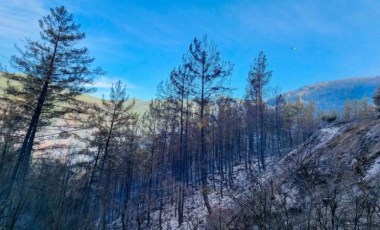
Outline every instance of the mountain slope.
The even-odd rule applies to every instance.
[[[380,223],[380,165],[380,119],[367,120],[336,123],[319,131],[279,161],[272,161],[266,172],[253,179],[250,187],[241,195],[234,200],[233,211],[223,217],[226,228],[233,229],[365,229],[380,229]],[[208,222],[213,226],[220,226],[220,223]],[[222,209],[227,210],[228,205]]]
[[[163,211],[163,226],[168,229],[285,229],[350,229],[380,229],[380,223],[380,164],[380,118],[336,123],[322,129],[313,135],[309,139],[282,158],[272,158],[266,171],[262,173],[256,171],[248,174],[243,165],[235,165],[233,176],[237,182],[234,187],[225,190],[223,196],[216,190],[211,190],[209,194],[214,212],[208,215],[201,198],[197,192],[187,197],[185,204],[186,210],[185,223],[180,227],[176,221],[175,206],[170,204],[166,205]],[[154,222],[158,223],[158,210],[154,215]],[[113,229],[121,229],[116,222]]]
[[[300,98],[304,101],[308,102],[312,101],[316,102],[318,108],[322,110],[342,110],[344,106],[345,100],[363,99],[361,98],[367,97],[372,103],[372,97],[375,90],[380,84],[380,76],[375,77],[359,78],[350,78],[342,80],[338,80],[325,82],[309,85],[296,90],[284,93],[286,100],[293,102]]]
[[[380,160],[380,118],[336,123],[320,130],[303,143],[283,157],[274,157],[270,160],[266,172],[249,172],[245,169],[243,164],[235,165],[233,170],[234,186],[230,188],[225,188],[223,194],[219,193],[218,188],[209,190],[210,202],[213,208],[213,213],[209,216],[198,191],[190,191],[185,202],[185,222],[179,227],[176,218],[176,207],[170,203],[165,206],[161,214],[162,218],[162,226],[166,229],[308,229],[372,229],[380,229],[380,223]],[[158,222],[159,210],[153,214],[154,229],[159,229]],[[119,223],[115,222],[111,229],[121,229]]]

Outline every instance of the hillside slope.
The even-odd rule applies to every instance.
[[[188,196],[185,203],[186,209],[185,223],[179,227],[176,221],[175,212],[175,207],[169,204],[164,209],[163,226],[167,229],[234,229],[305,229],[309,228],[314,229],[380,229],[380,118],[336,123],[322,129],[313,135],[304,143],[300,145],[282,158],[272,158],[265,173],[256,172],[248,173],[241,164],[234,167],[235,187],[227,189],[222,196],[216,191],[210,191],[210,199],[214,212],[209,216],[198,193]],[[114,229],[119,229],[115,223]]]
[[[255,179],[248,190],[235,199],[234,208],[230,215],[224,217],[229,227],[240,229],[249,229],[257,227],[261,229],[305,229],[309,227],[317,229],[380,229],[380,119],[336,123],[319,131],[279,161],[272,161],[266,172]]]
[[[372,97],[375,90],[380,84],[380,76],[375,77],[359,78],[351,78],[340,80],[331,81],[314,84],[302,87],[300,89],[284,93],[286,100],[293,102],[300,98],[304,101],[308,102],[312,101],[316,102],[318,108],[322,110],[331,110],[333,109],[342,110],[346,100],[350,100],[361,99],[367,97],[372,103]]]

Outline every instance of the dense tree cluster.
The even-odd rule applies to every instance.
[[[244,99],[233,98],[227,83],[233,69],[233,64],[223,60],[216,46],[206,36],[194,39],[178,67],[174,68],[167,80],[159,85],[157,98],[150,103],[149,110],[142,114],[134,113],[134,100],[129,100],[122,82],[116,82],[112,87],[109,97],[100,103],[91,104],[78,100],[78,96],[91,90],[87,85],[91,83],[94,76],[103,73],[100,69],[91,67],[92,60],[86,48],[77,48],[77,42],[86,37],[64,7],[58,7],[40,21],[41,41],[28,41],[23,49],[19,48],[20,55],[12,58],[12,64],[21,74],[6,73],[6,78],[10,80],[1,104],[0,123],[0,225],[8,229],[105,229],[115,224],[124,229],[164,229],[164,207],[169,204],[175,207],[175,215],[180,226],[183,222],[186,214],[185,199],[189,194],[200,193],[209,214],[215,213],[208,196],[211,191],[218,191],[221,197],[236,181],[234,167],[240,164],[254,178],[255,172],[266,170],[268,159],[278,159],[295,146],[303,142],[321,127],[336,119],[348,119],[371,116],[368,102],[348,103],[344,115],[324,113],[316,110],[315,102],[306,104],[300,99],[294,103],[288,103],[282,95],[270,95],[269,86],[272,75],[264,53],[260,52],[248,72],[246,94]],[[269,196],[268,187],[263,187],[254,196]],[[273,102],[267,103],[268,97],[274,97]]]

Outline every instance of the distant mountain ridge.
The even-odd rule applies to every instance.
[[[348,100],[362,99],[366,97],[368,98],[368,101],[372,103],[372,97],[377,87],[380,86],[380,75],[375,77],[371,77],[351,78],[339,80],[336,80],[318,83],[302,87],[297,90],[290,91],[283,94],[285,98],[288,102],[295,102],[299,98],[305,102],[309,102],[314,101],[316,104],[318,109],[330,111],[334,109],[338,110],[342,110],[344,107],[345,101]]]
[[[380,86],[380,75],[375,77],[366,77],[350,78],[339,80],[326,81],[301,87],[299,89],[283,93],[283,95],[288,102],[295,102],[298,98],[307,103],[314,101],[316,104],[318,109],[329,111],[335,110],[342,111],[346,100],[353,100],[357,99],[360,100],[366,97],[371,104],[373,102],[372,97],[377,87]],[[136,103],[134,110],[142,114],[148,110],[149,106],[149,101],[139,99],[135,99]],[[102,99],[89,95],[82,95],[81,99],[88,102],[100,103]],[[0,94],[3,88],[6,86],[6,80],[0,72]],[[273,103],[273,99],[269,99],[269,104]]]

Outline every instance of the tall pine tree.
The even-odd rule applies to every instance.
[[[78,96],[92,90],[85,85],[91,84],[94,76],[102,72],[99,68],[91,69],[91,64],[95,59],[89,56],[87,48],[77,48],[78,42],[85,38],[85,34],[79,30],[80,26],[74,23],[73,16],[62,6],[50,10],[50,14],[39,20],[40,32],[40,40],[34,41],[27,39],[24,49],[18,47],[19,55],[12,57],[11,62],[12,66],[22,74],[7,74],[7,78],[16,82],[19,86],[10,86],[6,89],[10,99],[21,106],[25,110],[27,127],[23,140],[17,153],[17,158],[10,177],[8,193],[17,179],[23,181],[28,172],[32,152],[37,132],[53,118],[63,117],[65,114],[77,111],[74,107],[78,102]]]
[[[194,79],[194,89],[191,93],[199,109],[198,114],[198,124],[200,131],[200,148],[199,165],[201,177],[201,183],[202,187],[201,190],[205,205],[210,215],[212,211],[208,198],[207,186],[208,162],[208,151],[206,139],[207,139],[207,130],[210,106],[214,103],[217,97],[229,89],[225,86],[225,79],[231,75],[233,66],[230,62],[226,62],[221,59],[220,54],[215,45],[207,41],[207,36],[205,36],[200,40],[195,38],[189,49],[189,59],[188,63],[189,73]]]
[[[266,133],[265,108],[265,103],[264,99],[266,91],[266,88],[269,83],[272,73],[272,72],[267,70],[267,60],[265,54],[261,51],[256,59],[252,65],[248,75],[247,98],[254,103],[256,122],[256,144],[258,156],[260,162],[263,169],[265,170],[265,162],[266,140]]]

